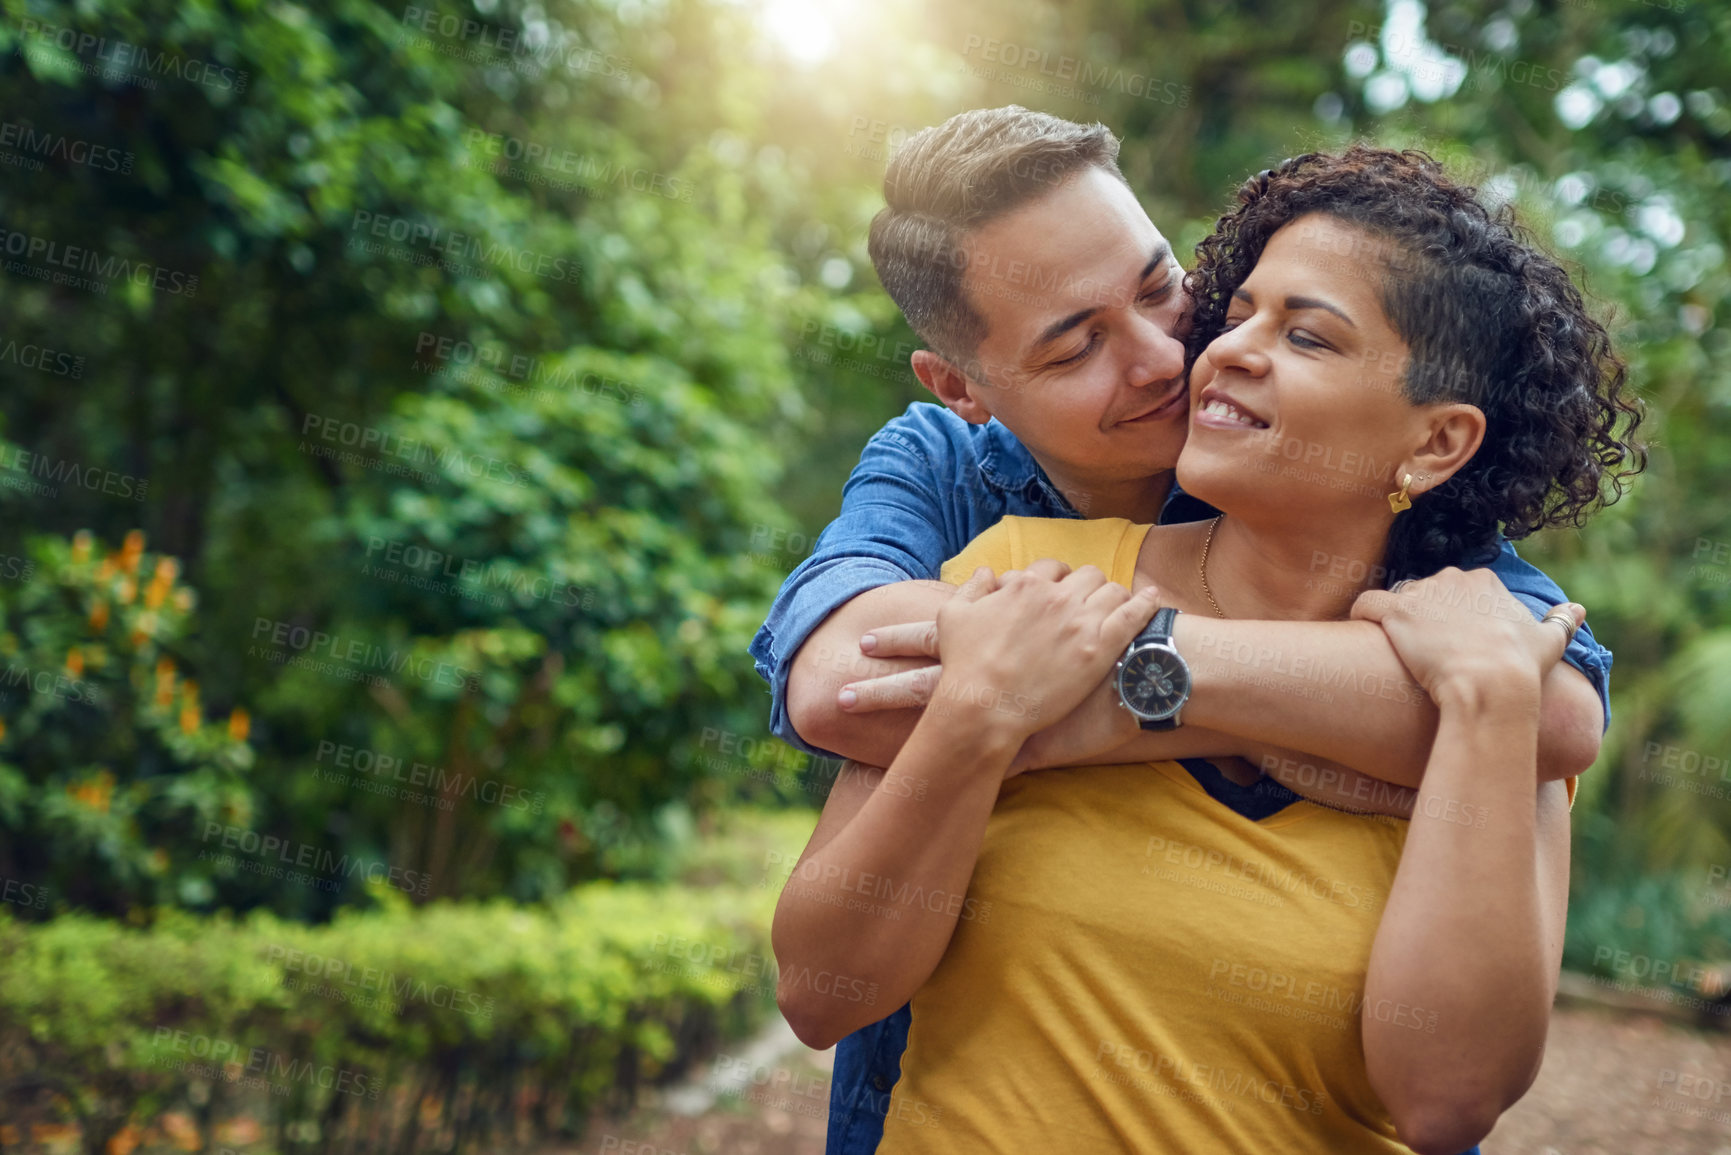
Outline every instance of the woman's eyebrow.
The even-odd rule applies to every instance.
[[[1319,309],[1330,313],[1338,317],[1351,327],[1356,328],[1355,324],[1347,314],[1337,307],[1327,302],[1317,298],[1304,296],[1288,296],[1285,300],[1285,306],[1290,312],[1305,309]]]
[[[1289,311],[1296,311],[1306,309],[1319,309],[1335,315],[1351,327],[1356,328],[1356,324],[1347,314],[1337,307],[1321,299],[1307,296],[1287,296],[1283,306]],[[1246,290],[1241,288],[1234,291],[1232,295],[1233,299],[1254,306],[1253,295]]]

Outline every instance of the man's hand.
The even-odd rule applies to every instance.
[[[1122,707],[1112,676],[1103,678],[1076,708],[1029,737],[1011,768],[1011,776],[1030,770],[1111,761],[1105,756],[1141,733],[1134,717]],[[931,661],[927,666],[848,684],[841,688],[837,703],[852,713],[924,707],[929,703],[944,671],[938,660],[938,634],[935,620],[897,624],[879,628],[861,637],[861,651],[873,658],[922,658]]]
[[[938,646],[944,667],[927,712],[987,719],[997,733],[1015,734],[1021,742],[1041,727],[1043,719],[1068,715],[1093,690],[1156,609],[1156,592],[1151,586],[1135,594],[1107,579],[1100,569],[1089,565],[1072,572],[1064,564],[1048,561],[998,577],[982,566],[937,615]]]

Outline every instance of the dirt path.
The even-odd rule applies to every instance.
[[[1485,1155],[1731,1155],[1731,1032],[1700,1033],[1647,1016],[1582,1007],[1565,1007],[1554,1011],[1544,1066],[1532,1091],[1503,1117],[1483,1148]]]
[[[1566,1005],[1554,1011],[1546,1059],[1535,1088],[1504,1117],[1482,1146],[1485,1155],[1731,1155],[1731,1032],[1700,1033],[1648,1016]],[[645,1107],[629,1120],[596,1126],[581,1146],[543,1153],[557,1155],[823,1155],[831,1052],[816,1053],[796,1045],[776,1058],[773,1048],[719,1058],[715,1068],[733,1082],[704,1102],[683,1104],[700,1112],[682,1116],[666,1101]]]

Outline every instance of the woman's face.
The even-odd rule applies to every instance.
[[[1409,404],[1399,389],[1410,351],[1385,317],[1379,290],[1395,251],[1390,243],[1358,227],[1321,213],[1292,220],[1271,237],[1253,271],[1233,296],[1224,331],[1209,344],[1192,369],[1189,436],[1177,464],[1177,479],[1186,490],[1230,513],[1290,523],[1292,517],[1391,515],[1385,496],[1399,487],[1399,477],[1428,435],[1428,408]]]

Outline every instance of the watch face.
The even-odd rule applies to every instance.
[[[1189,692],[1189,672],[1182,659],[1172,650],[1156,646],[1140,648],[1126,658],[1119,677],[1120,693],[1126,704],[1139,715],[1152,721],[1172,717],[1182,706]]]

